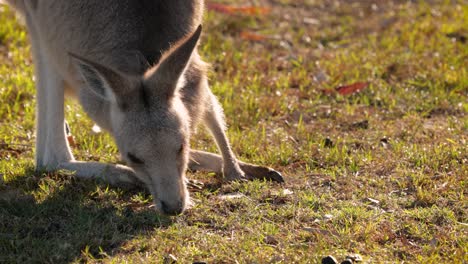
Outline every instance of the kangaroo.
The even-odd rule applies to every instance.
[[[37,110],[35,168],[51,171],[62,169],[74,171],[77,178],[100,178],[112,184],[144,184],[153,196],[155,206],[162,214],[175,215],[182,213],[190,204],[185,174],[187,169],[209,171],[224,175],[225,181],[233,181],[258,178],[283,181],[281,174],[270,168],[237,161],[228,141],[222,108],[209,88],[207,77],[207,65],[200,57],[196,49],[202,30],[201,26],[204,4],[202,0],[37,0],[5,0],[24,17],[30,38],[35,66]],[[74,159],[66,136],[64,114],[64,96],[71,96],[77,98],[85,111],[96,123],[111,134],[126,165],[78,161]],[[198,123],[204,123],[213,136],[221,155],[189,149],[190,137]]]

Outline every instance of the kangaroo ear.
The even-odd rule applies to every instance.
[[[109,102],[118,104],[120,100],[123,96],[122,94],[125,89],[125,79],[122,75],[115,71],[109,68],[84,58],[78,55],[71,53],[69,53],[81,76],[82,80],[86,83],[88,88],[98,96],[105,100]]]
[[[172,48],[164,54],[159,63],[159,64],[148,70],[145,74],[144,78],[146,82],[150,83],[151,87],[156,87],[152,90],[160,96],[162,91],[168,99],[173,96],[180,78],[186,67],[189,61],[201,35],[202,27],[200,24],[196,31],[189,36],[179,42]]]

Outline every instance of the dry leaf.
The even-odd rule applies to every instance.
[[[352,94],[357,93],[363,90],[369,86],[369,83],[367,82],[358,82],[353,84],[337,87],[336,90],[337,92],[342,95],[348,95]]]
[[[245,6],[241,7],[237,7],[229,5],[217,3],[208,2],[207,4],[206,2],[207,9],[210,10],[221,13],[233,15],[235,14],[250,15],[264,15],[269,13],[270,9],[269,8],[261,7]]]
[[[68,135],[67,138],[67,140],[70,146],[72,147],[76,147],[76,143],[74,137],[72,135]]]
[[[330,89],[322,89],[320,90],[323,94],[328,95],[332,95],[336,94],[336,90]]]
[[[258,34],[253,32],[246,31],[242,31],[240,34],[241,39],[253,41],[262,41],[266,39],[267,39],[267,37],[263,35]]]

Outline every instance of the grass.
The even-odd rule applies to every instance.
[[[34,114],[35,96],[30,48],[25,31],[8,7],[0,5],[0,172],[2,180],[0,184],[0,262],[40,263],[86,262],[93,263],[159,263],[172,254],[181,263],[200,261],[212,263],[315,263],[330,254],[342,260],[348,254],[360,254],[366,263],[468,263],[468,202],[467,196],[468,128],[468,44],[468,9],[464,1],[324,1],[261,0],[257,1],[222,1],[226,4],[268,6],[271,12],[262,15],[226,14],[210,11],[205,14],[205,31],[200,49],[203,57],[212,64],[211,85],[225,109],[232,144],[240,159],[273,167],[285,175],[287,182],[283,185],[259,181],[222,185],[212,174],[190,173],[190,177],[206,183],[203,190],[191,190],[196,206],[181,216],[165,217],[152,212],[150,196],[142,190],[126,190],[110,187],[101,183],[76,179],[67,172],[41,173],[33,170]],[[116,162],[117,150],[108,134],[91,132],[92,123],[75,102],[68,102],[67,115],[77,146],[72,150],[78,159]],[[214,151],[215,147],[207,133],[201,129],[191,142],[194,147]],[[358,82],[369,83],[368,88],[348,96],[330,92],[336,88]]]

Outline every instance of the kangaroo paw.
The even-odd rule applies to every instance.
[[[279,183],[283,183],[284,181],[282,174],[268,167],[266,167],[250,164],[245,163],[241,163],[240,165],[242,170],[244,171],[247,179],[251,180],[256,179],[260,179],[279,182]]]
[[[224,171],[224,181],[228,182],[241,181],[241,182],[247,180],[245,173],[239,168],[235,169],[234,167],[233,169],[227,170]]]

